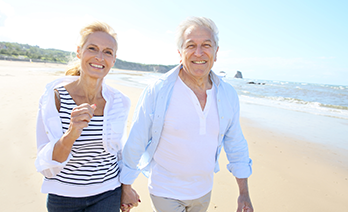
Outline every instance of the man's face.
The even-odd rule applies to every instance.
[[[212,33],[207,27],[197,26],[190,26],[184,33],[184,42],[182,47],[181,52],[179,52],[180,56],[185,72],[195,78],[200,78],[208,76],[213,65],[216,60],[216,55],[219,47],[216,48]]]

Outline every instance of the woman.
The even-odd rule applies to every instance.
[[[120,166],[120,155],[125,139],[126,122],[130,106],[130,99],[117,90],[105,84],[104,79],[115,62],[117,47],[116,34],[108,24],[96,22],[85,27],[80,31],[81,39],[77,49],[77,64],[68,70],[65,77],[54,81],[48,84],[44,93],[40,100],[37,124],[37,143],[38,155],[35,163],[37,170],[45,176],[41,191],[48,194],[47,203],[48,212],[62,211],[66,212],[73,211],[119,211],[121,198],[121,184],[119,180]],[[133,207],[138,203],[134,202]]]

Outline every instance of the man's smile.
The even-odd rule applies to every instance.
[[[192,61],[192,63],[197,64],[204,64],[208,62],[206,61]]]

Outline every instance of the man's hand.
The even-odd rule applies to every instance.
[[[121,210],[124,212],[129,212],[133,207],[137,207],[139,202],[141,202],[139,196],[135,190],[130,186],[132,185],[127,185],[123,184],[122,187],[121,205]]]
[[[253,209],[249,195],[240,195],[238,198],[238,205],[237,212],[251,212],[255,211]]]
[[[237,201],[238,205],[237,210],[236,212],[253,212],[254,210],[252,205],[251,200],[249,196],[248,185],[247,178],[242,179],[236,178],[237,183],[239,188],[239,192],[240,194]]]

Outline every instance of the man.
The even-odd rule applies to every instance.
[[[251,161],[249,157],[247,142],[244,138],[239,122],[239,102],[237,94],[230,84],[226,83],[211,71],[218,52],[218,31],[213,21],[207,18],[192,17],[184,21],[178,28],[177,45],[181,60],[181,64],[167,73],[153,84],[146,88],[140,98],[133,118],[133,122],[129,137],[123,151],[123,167],[120,178],[123,184],[124,204],[136,202],[136,198],[130,186],[142,170],[149,178],[149,187],[154,211],[159,212],[203,212],[207,210],[210,201],[214,172],[219,171],[218,158],[223,145],[229,161],[227,168],[236,178],[240,192],[237,211],[253,212],[248,190],[247,179],[251,174]]]

